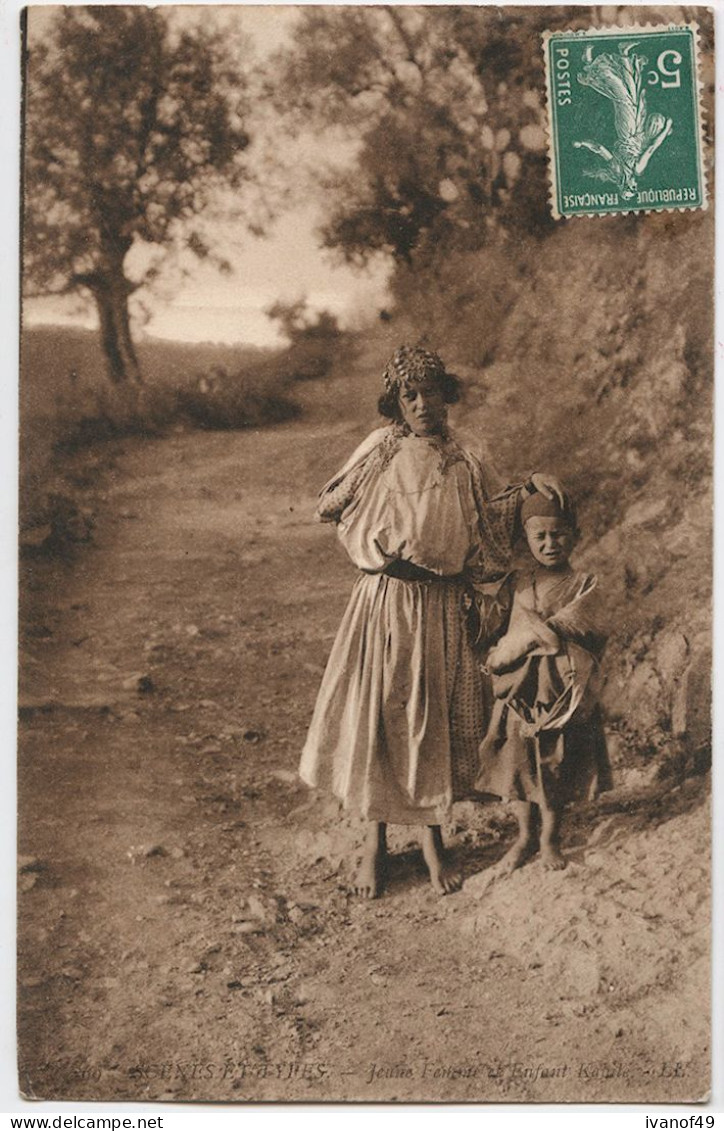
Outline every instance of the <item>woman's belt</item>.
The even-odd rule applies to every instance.
[[[388,576],[396,579],[408,581],[449,582],[463,580],[464,575],[460,573],[455,575],[441,575],[418,566],[411,562],[402,560],[396,560],[389,563],[382,572],[384,576]]]

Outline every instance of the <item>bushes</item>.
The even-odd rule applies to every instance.
[[[212,430],[230,430],[267,425],[292,418],[298,414],[299,408],[292,400],[269,389],[257,388],[251,383],[230,375],[221,367],[217,367],[209,374],[200,375],[193,383],[178,390],[176,411],[179,419],[195,427]]]
[[[157,342],[144,342],[139,349],[145,378],[145,385],[111,386],[106,379],[96,335],[83,330],[43,326],[23,333],[20,400],[20,519],[23,540],[30,543],[52,524],[52,497],[67,498],[73,493],[63,473],[68,458],[93,445],[128,436],[154,437],[176,427],[231,429],[263,426],[291,418],[300,410],[284,392],[291,381],[283,355],[252,349]]]
[[[26,331],[23,338],[21,386],[21,429],[26,438],[26,455],[32,463],[36,439],[42,449],[76,450],[88,444],[126,435],[158,435],[178,423],[209,428],[240,428],[272,423],[295,414],[295,406],[284,394],[289,381],[284,356],[259,350],[207,345],[192,346],[161,342],[144,342],[139,349],[145,380],[144,386],[112,386],[107,383],[95,335],[82,330],[42,327]]]
[[[74,452],[95,443],[132,435],[159,435],[176,420],[178,413],[178,390],[162,386],[141,387],[131,385],[127,386],[103,386],[96,390],[86,390],[85,396],[77,401],[64,404],[54,420],[56,434],[54,448],[56,452]]]
[[[265,311],[268,317],[278,322],[290,345],[279,360],[282,372],[289,381],[303,381],[319,379],[328,376],[333,370],[342,352],[349,353],[350,338],[341,331],[336,316],[324,310],[312,317],[304,298],[292,303],[277,301]]]

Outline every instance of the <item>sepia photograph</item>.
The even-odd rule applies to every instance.
[[[17,989],[17,1096],[31,1101],[174,1103],[703,1104],[711,1093],[711,739],[714,320],[714,11],[698,6],[145,5],[31,6],[22,12]]]

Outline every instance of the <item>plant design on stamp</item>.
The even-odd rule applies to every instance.
[[[606,145],[590,140],[573,141],[574,148],[586,148],[607,162],[603,167],[584,171],[585,176],[616,184],[625,200],[633,198],[638,188],[638,182],[653,155],[671,133],[673,125],[672,117],[665,118],[661,113],[647,113],[644,71],[649,59],[633,50],[638,46],[637,42],[618,44],[618,54],[606,53],[593,57],[594,45],[587,46],[583,56],[584,68],[577,76],[578,83],[593,89],[613,102],[616,140],[611,150]]]

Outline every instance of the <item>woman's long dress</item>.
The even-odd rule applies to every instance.
[[[367,819],[404,824],[437,824],[452,802],[468,796],[479,769],[478,749],[488,721],[485,688],[466,624],[465,601],[472,583],[502,574],[507,568],[518,500],[517,487],[491,499],[480,462],[451,438],[420,438],[395,425],[373,433],[321,493],[319,508],[321,520],[337,522],[338,536],[360,573],[335,640],[323,678],[300,765],[300,775],[308,785],[331,791],[347,808]]]

